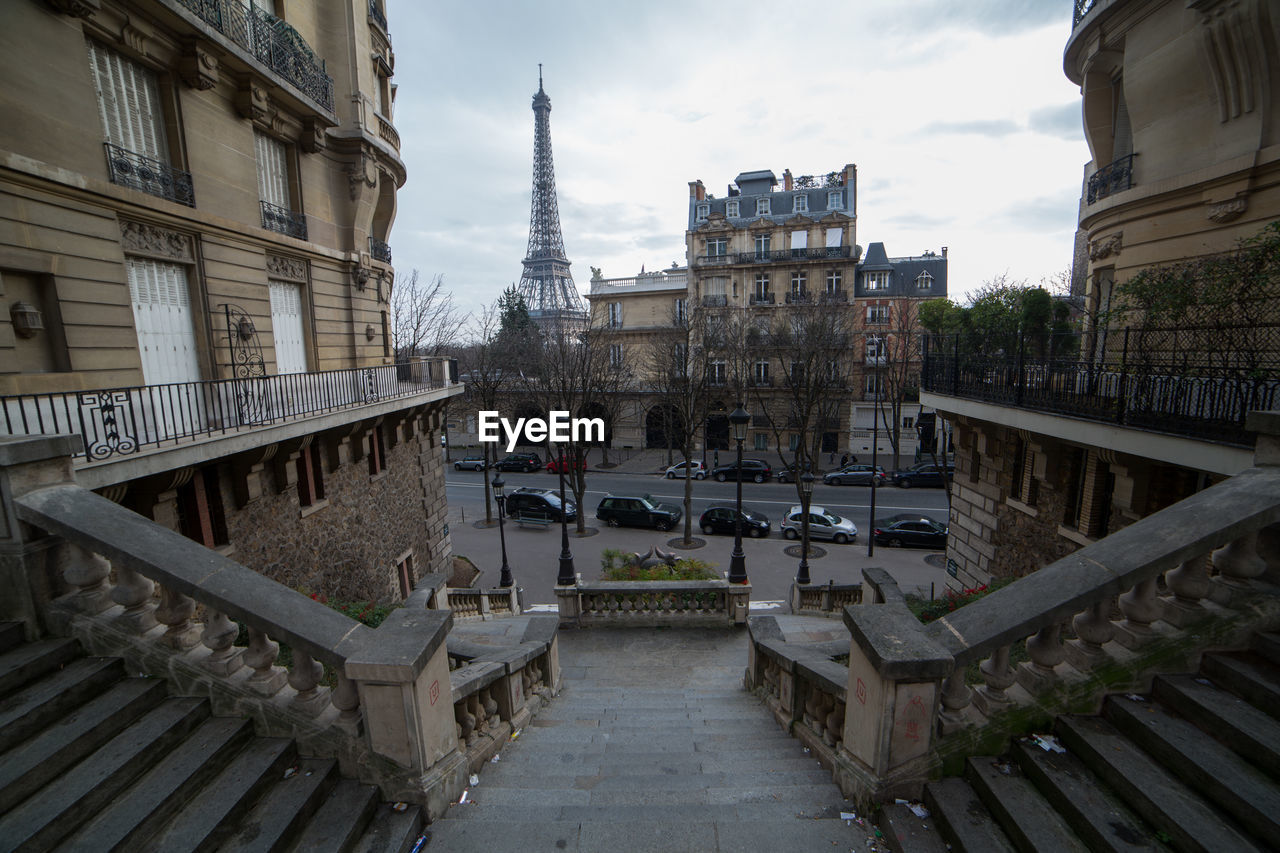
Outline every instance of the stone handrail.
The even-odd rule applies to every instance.
[[[823,585],[801,584],[792,583],[790,594],[791,612],[800,615],[840,616],[845,606],[860,604],[863,599],[863,588],[861,584],[837,584],[830,582]]]
[[[518,588],[513,586],[505,588],[481,589],[448,587],[444,591],[444,601],[442,605],[453,612],[455,619],[489,619],[499,616],[519,615],[522,611]]]
[[[216,713],[251,714],[265,733],[296,737],[305,753],[339,758],[344,770],[380,786],[385,797],[419,803],[434,819],[466,783],[465,757],[459,750],[454,725],[443,705],[431,710],[449,675],[445,638],[453,622],[449,611],[403,607],[392,612],[376,631],[74,483],[72,456],[80,444],[79,436],[0,437],[0,539],[10,555],[5,568],[8,587],[3,617],[23,619],[30,633],[43,629],[77,638],[91,653],[122,656],[132,669],[167,678],[180,693],[209,696]],[[287,671],[276,665],[281,641],[289,646],[293,659]],[[235,646],[239,622],[248,630],[248,648]],[[332,670],[337,685],[331,690],[321,683],[325,665]]]
[[[594,625],[651,627],[662,625],[737,625],[745,623],[749,608],[751,584],[730,584],[725,580],[685,581],[595,581],[585,583],[579,580],[575,585],[555,587],[562,622],[584,627]]]

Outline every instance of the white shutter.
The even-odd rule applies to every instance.
[[[826,247],[832,248],[841,246],[843,229],[839,228],[828,228],[825,233]]]
[[[269,286],[273,331],[275,346],[277,373],[282,374],[307,372],[305,343],[303,333],[301,285],[270,280]]]
[[[146,259],[128,258],[127,272],[145,383],[151,385],[198,381],[200,377],[199,365],[185,268],[179,265]]]
[[[100,116],[107,141],[127,150],[167,163],[168,155],[163,126],[158,84],[154,72],[92,41],[86,41],[91,72],[97,92]]]
[[[287,158],[284,144],[260,132],[255,130],[255,147],[258,169],[259,199],[287,210],[291,209],[287,171]]]
[[[792,231],[791,240],[791,249],[806,249],[808,232],[804,230]]]

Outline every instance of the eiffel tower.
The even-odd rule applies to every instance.
[[[531,317],[542,329],[575,327],[586,328],[587,310],[571,276],[562,238],[555,185],[549,118],[551,107],[550,99],[543,89],[541,67],[539,63],[539,89],[533,97],[532,108],[535,114],[535,128],[532,201],[528,246],[518,291],[524,299]]]

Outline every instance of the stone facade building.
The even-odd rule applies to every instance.
[[[1079,4],[1063,58],[1066,76],[1081,87],[1083,120],[1091,158],[1085,169],[1079,224],[1088,246],[1084,290],[1087,329],[1078,355],[1069,360],[1024,353],[977,363],[962,352],[936,348],[926,359],[922,399],[954,422],[957,466],[952,498],[950,565],[957,586],[974,586],[996,576],[1024,574],[1249,466],[1253,439],[1243,428],[1248,408],[1273,406],[1280,374],[1273,360],[1247,376],[1226,366],[1164,361],[1118,329],[1109,330],[1110,345],[1093,319],[1113,305],[1115,286],[1144,269],[1222,253],[1280,216],[1280,153],[1272,143],[1280,131],[1273,67],[1278,45],[1276,9],[1267,2],[1171,2],[1167,0],[1101,0]],[[1185,333],[1169,330],[1169,341]]]
[[[333,596],[385,599],[406,595],[419,573],[448,570],[450,559],[438,433],[444,401],[459,390],[443,360],[394,365],[389,334],[389,296],[394,279],[389,241],[397,190],[406,177],[392,118],[394,57],[382,0],[331,5],[264,0],[14,0],[0,8],[6,112],[0,140],[0,433],[75,432],[86,445],[75,466],[80,483],[284,583]]]

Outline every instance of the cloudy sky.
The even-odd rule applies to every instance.
[[[446,2],[387,0],[398,88],[394,118],[408,171],[390,241],[399,273],[443,274],[461,307],[472,312],[520,278],[528,237],[532,172],[533,112],[539,62],[552,103],[551,128],[564,243],[579,290],[587,291],[592,265],[611,278],[683,262],[689,181],[700,179],[718,197],[739,172],[760,169],[819,175],[853,163],[858,166],[858,243],[883,242],[891,256],[948,248],[952,298],[1001,273],[1034,283],[1069,268],[1086,149],[1081,128],[1079,91],[1062,75],[1062,52],[1070,30],[1071,0],[794,0],[790,2],[667,0],[615,4],[589,0]]]

